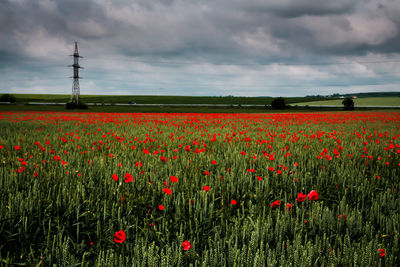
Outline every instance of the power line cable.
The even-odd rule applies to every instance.
[[[335,62],[334,61],[328,62],[313,62],[309,63],[285,62],[278,62],[256,63],[214,63],[206,62],[184,61],[170,61],[150,60],[146,60],[127,58],[106,58],[108,57],[102,59],[114,61],[128,61],[135,62],[156,64],[165,65],[199,65],[208,64],[220,66],[267,66],[271,65],[294,66],[303,66],[326,65],[340,65],[363,64],[370,64],[393,63],[400,63],[400,59],[386,60],[364,61]]]

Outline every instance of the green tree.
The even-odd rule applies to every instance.
[[[0,102],[8,102],[15,103],[16,101],[16,97],[10,94],[3,94],[0,98]]]
[[[284,98],[280,97],[273,99],[273,102],[272,100],[271,105],[272,109],[284,109],[286,108],[286,104]]]
[[[344,105],[343,109],[346,110],[354,110],[354,102],[352,98],[348,97],[346,98],[342,101],[343,106]]]
[[[65,108],[68,109],[88,109],[88,106],[86,104],[81,101],[79,103],[75,102],[69,102],[65,104]]]

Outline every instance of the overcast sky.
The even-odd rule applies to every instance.
[[[150,0],[0,0],[0,93],[43,93],[70,94],[72,86],[72,68],[67,67],[72,61],[74,41],[78,42],[79,52],[84,58],[79,62],[85,68],[79,72],[84,79],[80,80],[81,94],[168,95],[301,96],[306,95],[382,91],[400,91],[400,0],[337,0],[333,1],[307,0]]]

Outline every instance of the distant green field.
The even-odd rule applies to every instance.
[[[112,103],[110,104],[122,103],[126,104],[131,101],[135,102],[138,104],[219,104],[236,105],[240,104],[245,105],[269,105],[273,99],[272,97],[230,97],[226,96],[222,97],[210,96],[178,96],[124,95],[81,95],[81,100],[86,103]],[[70,95],[50,94],[13,94],[17,99],[17,103],[39,102],[52,103],[67,103],[70,99]],[[286,104],[297,105],[342,105],[343,99],[322,100],[324,97],[289,97],[285,99]],[[365,97],[354,99],[356,106],[400,106],[400,97]]]
[[[372,97],[368,98],[360,98],[354,99],[355,106],[400,106],[400,97]],[[315,101],[309,102],[295,103],[298,105],[342,105],[342,103],[343,99],[335,99],[337,100],[333,100]]]
[[[82,101],[86,103],[126,103],[133,101],[139,104],[237,104],[241,104],[245,105],[248,104],[261,105],[270,104],[273,99],[272,97],[230,97],[226,96],[222,97],[208,96],[167,96],[135,95],[81,95]],[[14,95],[19,103],[34,102],[44,102],[65,103],[69,101],[71,95],[41,94],[14,94]],[[292,97],[288,98],[285,98],[286,103],[290,104],[291,103],[316,101],[322,99],[317,97]]]
[[[164,107],[160,106],[140,106],[136,105],[128,106],[91,106],[86,110],[66,110],[63,105],[24,105],[18,104],[16,105],[0,105],[0,112],[11,111],[19,112],[22,111],[40,111],[47,112],[45,111],[68,112],[88,112],[127,113],[287,113],[310,112],[325,112],[330,111],[335,112],[342,111],[342,107],[311,107],[299,106],[297,107],[293,105],[290,108],[282,110],[274,110],[270,108],[258,107],[240,107],[236,106],[232,107],[207,107],[173,106],[175,107],[167,106]],[[356,110],[361,111],[371,110],[378,111],[383,109],[371,108],[356,108]],[[390,109],[386,108],[384,112],[398,112],[398,109]]]
[[[123,113],[283,113],[289,112],[286,110],[275,110],[258,107],[257,108],[251,107],[244,107],[240,108],[236,106],[232,108],[220,107],[171,107],[149,106],[91,106],[86,110],[66,110],[64,106],[46,105],[0,105],[0,112],[5,111],[47,111],[70,112],[92,112]],[[297,109],[290,110],[291,113],[296,112],[312,111],[312,108],[305,109],[299,108]],[[336,110],[332,108],[320,108],[315,111],[328,110]]]

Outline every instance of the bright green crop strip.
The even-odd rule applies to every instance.
[[[400,113],[226,114],[76,113],[42,112],[2,112],[0,117],[0,258],[3,264],[17,264],[51,266],[336,266],[395,266],[400,264],[399,232],[400,228]],[[301,193],[305,193],[305,200],[301,201]]]
[[[400,97],[369,97],[365,98],[357,98],[353,100],[354,102],[355,107],[360,106],[400,106]],[[342,103],[344,99],[336,99],[334,100],[325,100],[309,102],[297,103],[299,105],[322,105],[320,106],[329,105],[343,105]]]

